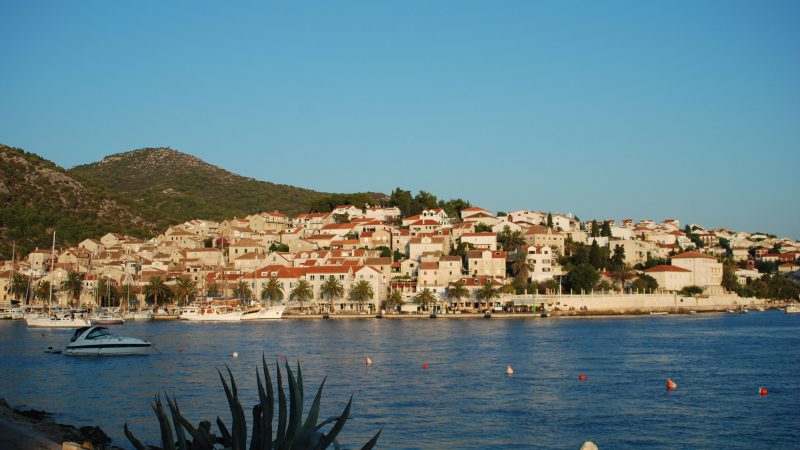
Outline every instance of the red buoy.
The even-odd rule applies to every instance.
[[[582,374],[580,375],[579,376],[579,380],[581,381],[585,381],[586,377],[586,376]]]
[[[424,363],[423,365],[423,369],[428,369],[429,367],[427,363]]]
[[[672,380],[671,379],[667,379],[666,381],[666,385],[668,390],[673,390],[677,388],[677,384]]]
[[[366,366],[367,365],[372,365],[373,362],[372,362],[371,358],[367,357],[366,356],[364,361]]]
[[[768,392],[767,388],[761,387],[759,389],[759,394],[762,396],[766,396]]]
[[[184,351],[184,347],[181,345],[182,346],[178,346],[178,348],[179,352],[183,352]]]
[[[280,355],[279,358],[279,360],[283,360],[282,361],[286,359],[285,355]]]

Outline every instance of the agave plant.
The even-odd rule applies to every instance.
[[[318,423],[322,390],[325,380],[320,385],[307,416],[303,421],[304,399],[302,373],[298,362],[296,379],[288,363],[284,363],[287,376],[289,400],[288,405],[281,374],[280,365],[276,361],[277,383],[277,423],[275,423],[275,398],[271,378],[263,355],[262,362],[265,384],[256,369],[259,401],[252,409],[253,427],[249,450],[274,449],[326,449],[332,444],[337,450],[341,447],[336,439],[348,419],[352,403],[352,396],[341,414]],[[166,450],[230,449],[235,450],[246,450],[248,435],[245,413],[239,400],[237,387],[230,369],[226,367],[231,384],[226,381],[221,371],[218,371],[232,415],[232,425],[230,430],[218,416],[216,420],[220,435],[213,434],[209,421],[201,421],[196,428],[181,414],[177,400],[166,395],[167,409],[161,401],[161,397],[157,395],[152,406],[159,422],[161,435],[161,447],[143,445],[130,431],[125,422],[124,433],[137,450],[159,449]],[[362,450],[372,449],[380,436],[382,429],[363,446]],[[326,434],[321,430],[329,424],[333,424]]]

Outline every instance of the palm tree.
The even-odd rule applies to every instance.
[[[263,286],[260,294],[261,300],[270,300],[270,306],[274,306],[273,305],[275,301],[282,301],[284,296],[283,288],[278,279],[274,278],[270,278],[267,283]]]
[[[461,299],[469,297],[469,290],[467,289],[462,281],[457,281],[452,283],[446,288],[445,293],[446,298],[451,301],[455,299],[457,304]]]
[[[13,276],[9,289],[11,294],[14,298],[18,300],[22,296],[26,295],[30,281],[28,277],[22,274],[18,273]]]
[[[344,289],[340,281],[333,277],[329,277],[322,285],[320,289],[320,293],[323,298],[327,298],[330,302],[330,312],[333,313],[333,308],[334,300],[341,298],[344,294]]]
[[[486,280],[481,288],[478,289],[476,293],[476,298],[480,301],[486,302],[487,309],[492,309],[489,308],[489,304],[493,299],[501,297],[499,291],[493,284],[492,280]]]
[[[624,291],[624,286],[626,281],[634,278],[635,274],[627,264],[623,264],[616,270],[611,273],[611,277],[620,284],[620,288]]]
[[[245,299],[253,298],[253,293],[249,286],[248,282],[243,280],[239,280],[236,285],[236,286],[233,290],[233,296],[241,301]]]
[[[46,280],[42,280],[37,283],[34,294],[35,297],[43,302],[48,298],[50,291],[51,283]]]
[[[529,275],[535,268],[534,263],[527,258],[527,254],[520,252],[518,252],[514,257],[512,261],[511,266],[512,271],[520,281],[527,283]]]
[[[165,299],[171,294],[171,290],[159,276],[154,276],[150,278],[150,279],[144,290],[147,297],[151,297],[153,300],[153,305],[158,308],[158,300],[160,296],[163,299]]]
[[[65,280],[61,284],[61,289],[69,294],[71,298],[71,306],[77,306],[83,287],[83,275],[74,271],[69,271]]]
[[[295,299],[300,301],[300,308],[302,313],[303,307],[303,302],[312,298],[313,298],[313,289],[310,283],[306,280],[300,280],[297,284],[292,290],[290,294],[290,298]]]
[[[426,309],[430,306],[434,306],[434,309],[437,302],[437,296],[435,292],[428,288],[424,288],[423,290],[417,293],[414,297],[414,301]]]
[[[109,280],[105,279],[100,279],[95,289],[94,289],[96,297],[100,302],[100,306],[112,306],[112,302],[115,300],[117,295],[116,288]]]
[[[198,291],[197,290],[196,282],[189,278],[180,278],[177,282],[175,288],[175,292],[177,296],[180,305],[185,305],[192,301],[196,295]]]
[[[372,286],[369,282],[365,280],[361,280],[354,285],[351,289],[350,296],[351,301],[355,301],[358,306],[359,313],[361,304],[365,301],[370,300],[374,297],[374,292]]]
[[[209,296],[215,297],[220,295],[220,292],[219,285],[215,283],[211,283],[207,285],[206,290],[206,295]]]
[[[393,289],[390,293],[385,303],[385,307],[388,308],[395,309],[399,307],[404,303],[401,291],[397,289]]]

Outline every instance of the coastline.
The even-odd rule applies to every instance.
[[[34,410],[23,410],[11,407],[4,398],[0,398],[0,448],[25,450],[54,449],[71,448],[64,445],[69,442],[76,443],[79,449],[83,443],[90,443],[93,448],[119,448],[110,445],[111,439],[98,427],[87,426],[78,428],[74,426],[55,422],[49,412]]]

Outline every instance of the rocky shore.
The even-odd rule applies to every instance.
[[[9,406],[5,399],[0,398],[0,448],[14,450],[62,449],[65,442],[73,442],[84,448],[96,449],[113,449],[118,447],[111,446],[111,439],[98,427],[89,426],[77,428],[71,425],[59,424],[53,420],[50,413],[44,411],[15,409]]]

